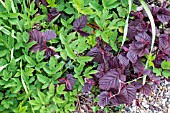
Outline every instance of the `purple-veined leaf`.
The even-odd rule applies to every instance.
[[[140,92],[145,95],[148,96],[150,96],[151,90],[151,89],[150,85],[146,84],[144,85],[140,88]]]
[[[129,64],[129,60],[124,56],[120,54],[118,58],[121,65],[122,64],[124,66],[130,65]]]
[[[115,89],[119,89],[120,85],[118,72],[117,74],[116,70],[111,70],[107,72],[104,76],[99,79],[99,88],[105,90]]]
[[[69,90],[73,90],[74,85],[75,81],[75,79],[74,79],[72,74],[67,74],[66,85],[67,89]]]
[[[120,94],[118,95],[116,95],[111,98],[110,99],[111,103],[116,106],[121,105],[119,104],[124,104],[128,101],[127,100],[124,95]]]
[[[47,22],[50,23],[55,17],[59,15],[59,13],[57,9],[55,8],[50,9],[50,12],[48,13],[48,17]]]
[[[54,30],[48,30],[43,33],[44,39],[44,41],[48,41],[52,39],[52,38],[56,38],[56,34]]]
[[[138,82],[134,82],[134,86],[136,89],[140,89],[142,87],[142,83]]]
[[[73,26],[74,26],[74,30],[78,31],[79,30],[85,27],[87,23],[87,15],[83,16],[82,16],[74,21]]]
[[[128,104],[131,103],[135,98],[136,100],[136,88],[132,85],[128,85],[124,87],[123,86],[123,90],[122,88],[120,94],[125,96],[125,97],[127,101],[126,103]]]
[[[103,55],[102,54],[100,49],[96,47],[93,48],[85,55],[89,56],[94,57],[92,61],[92,62],[96,62],[100,64],[100,63],[104,63]]]
[[[110,95],[109,94],[107,91],[104,91],[99,94],[101,95],[98,95],[99,102],[98,103],[101,108],[103,105],[103,107],[107,105],[108,104]]]
[[[93,85],[87,82],[86,82],[82,88],[82,92],[84,93],[90,91],[91,91]]]
[[[146,32],[142,32],[142,33],[137,34],[135,37],[136,40],[141,42],[146,43],[146,42],[149,43],[151,42],[151,38]]]
[[[157,14],[157,19],[158,17],[159,21],[163,22],[161,23],[168,22],[170,19],[170,10],[169,10],[165,8],[160,8]]]
[[[137,57],[136,53],[131,50],[129,52],[128,50],[127,57],[132,63],[135,63],[137,61]]]

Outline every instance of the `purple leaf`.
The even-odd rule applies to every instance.
[[[135,98],[136,100],[136,91],[135,87],[131,85],[128,85],[124,87],[123,88],[119,94],[112,97],[110,100],[112,103],[113,104],[117,106],[117,105],[124,104],[130,104]]]
[[[124,56],[120,54],[118,58],[120,62],[123,66],[125,66],[129,65],[129,60]]]
[[[124,95],[120,94],[118,95],[116,95],[111,98],[110,97],[110,101],[111,101],[113,105],[117,106],[121,104],[125,104],[127,101]]]
[[[48,13],[48,17],[47,22],[50,23],[55,17],[59,15],[59,13],[57,9],[55,8],[50,9],[50,12]]]
[[[44,41],[48,41],[52,39],[52,38],[56,38],[56,34],[54,30],[48,30],[43,33],[44,37]]]
[[[85,55],[89,56],[94,57],[92,61],[92,62],[103,63],[104,63],[104,61],[102,53],[100,49],[96,47],[93,48]]]
[[[35,54],[38,50],[40,51],[44,50],[47,46],[46,47],[46,43],[44,43],[43,39],[43,35],[41,31],[33,30],[29,32],[30,36],[29,42],[36,41],[37,43],[29,49],[32,51],[33,50]]]
[[[33,30],[29,32],[30,36],[30,37],[29,41],[32,42],[30,41],[35,41],[40,44],[44,43],[43,42],[43,33],[41,31],[35,30]]]
[[[137,57],[136,53],[134,53],[131,49],[129,52],[128,50],[127,57],[132,63],[135,63],[137,61]]]
[[[99,102],[98,103],[101,108],[103,105],[103,107],[107,105],[108,104],[110,95],[109,94],[107,91],[104,91],[99,94],[101,95],[98,95]]]
[[[134,82],[134,85],[136,89],[140,89],[142,87],[142,83],[138,82]]]
[[[109,90],[113,88],[114,89],[119,89],[120,85],[119,78],[119,73],[115,70],[111,70],[107,72],[103,77],[99,79],[99,88],[105,90]]]
[[[142,33],[137,34],[135,37],[136,40],[144,43],[150,43],[151,42],[151,38],[146,32],[142,32]]]
[[[53,56],[57,54],[54,50],[48,47],[44,48],[45,50],[45,59],[49,59],[51,55],[52,56]]]
[[[157,17],[162,23],[167,22],[170,20],[170,10],[169,10],[165,8],[160,8],[157,14]]]
[[[126,103],[128,104],[131,103],[135,98],[136,100],[136,88],[132,85],[128,85],[124,87],[123,88],[120,93],[120,94],[124,95],[127,101]]]
[[[69,90],[73,90],[74,85],[75,81],[75,79],[74,79],[72,74],[67,74],[66,85],[67,89]]]
[[[48,2],[47,4],[46,0],[41,0],[41,1],[44,6],[48,6]]]
[[[82,88],[82,92],[84,93],[90,91],[91,91],[92,87],[92,84],[91,84],[87,82],[86,82]]]
[[[150,96],[151,90],[151,89],[150,85],[146,84],[144,85],[140,88],[140,92],[145,95],[148,96]]]
[[[159,37],[159,49],[163,52],[168,55],[170,55],[170,37],[166,34],[161,34]]]
[[[144,67],[140,59],[138,59],[136,63],[133,65],[134,73],[138,73],[142,71],[144,68]]]
[[[129,22],[128,29],[127,37],[131,39],[135,38],[133,37],[135,36],[139,33],[144,32],[146,32],[148,28],[147,27],[147,26],[143,20],[141,19],[134,19],[136,20],[132,20]]]
[[[79,30],[85,27],[87,23],[87,15],[83,16],[82,16],[74,21],[73,26],[74,26],[74,30],[78,31]]]

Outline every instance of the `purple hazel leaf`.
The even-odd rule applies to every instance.
[[[132,85],[128,85],[124,87],[123,88],[120,93],[120,94],[124,95],[127,101],[126,102],[127,104],[132,103],[133,100],[136,99],[136,88]]]
[[[146,32],[142,32],[142,33],[137,34],[135,37],[136,40],[144,43],[150,43],[151,42],[151,38]]]
[[[137,57],[136,53],[131,50],[129,52],[128,50],[127,57],[132,63],[135,63],[137,61]]]
[[[86,82],[82,88],[82,92],[85,93],[89,91],[91,91],[92,87],[92,84],[91,84],[87,82]]]
[[[101,95],[98,95],[99,102],[98,103],[100,107],[102,107],[106,106],[109,102],[109,98],[110,96],[108,92],[106,91],[104,91],[99,94]]]
[[[120,54],[118,58],[120,62],[120,65],[121,63],[124,67],[125,66],[129,65],[129,60],[124,56]]]
[[[157,17],[159,20],[160,21],[163,23],[168,22],[170,19],[170,10],[169,10],[165,8],[160,8],[157,14]]]
[[[140,88],[140,92],[145,95],[148,96],[150,96],[151,90],[151,89],[150,85],[146,84],[144,85]]]
[[[48,17],[47,22],[50,23],[55,17],[59,15],[59,13],[57,9],[55,8],[50,9],[50,12],[48,13]]]
[[[141,88],[142,87],[142,83],[138,82],[134,82],[134,87],[135,85],[136,90]]]
[[[73,26],[74,26],[74,30],[78,31],[79,30],[85,27],[87,23],[87,15],[83,16],[82,16],[74,21]]]
[[[168,55],[170,55],[170,37],[166,34],[161,34],[159,37],[159,49],[163,52]]]
[[[75,79],[74,79],[72,74],[68,74],[66,75],[67,77],[66,82],[66,86],[68,90],[73,90],[74,85],[75,81]]]
[[[120,94],[118,95],[116,95],[110,98],[111,103],[116,106],[120,105],[121,104],[125,104],[127,101],[124,95]]]
[[[45,50],[45,59],[49,59],[51,55],[52,56],[53,56],[57,54],[54,50],[48,47],[44,48]]]
[[[119,89],[120,85],[119,78],[119,76],[116,70],[111,70],[107,72],[104,76],[99,79],[99,88],[105,90],[109,90],[113,88],[114,89]]]
[[[100,64],[100,63],[104,63],[103,55],[102,54],[100,49],[96,47],[93,48],[85,55],[89,56],[94,57],[92,61],[92,62],[96,62]]]
[[[52,38],[56,38],[56,34],[54,30],[48,30],[43,33],[44,39],[44,41],[48,41],[52,39]]]

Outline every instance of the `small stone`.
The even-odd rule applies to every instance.
[[[158,107],[160,106],[156,103],[152,106]]]
[[[160,113],[164,113],[161,111],[157,112]]]
[[[147,101],[143,101],[142,103],[143,107],[148,108],[149,108],[149,104],[148,106]]]

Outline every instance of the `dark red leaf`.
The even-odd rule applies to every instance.
[[[84,93],[90,91],[91,91],[93,85],[87,82],[86,82],[82,88],[82,92]]]
[[[104,63],[104,61],[103,57],[102,52],[99,48],[95,47],[93,48],[85,55],[89,56],[94,57],[92,61],[92,62],[96,62],[100,64],[100,63]]]
[[[123,88],[120,93],[122,95],[124,95],[127,101],[126,103],[128,104],[131,103],[135,98],[136,100],[136,88],[132,85],[128,85],[124,87]]]
[[[129,60],[127,59],[128,58],[120,54],[118,58],[119,58],[119,62],[124,66],[127,66],[129,64]]]
[[[103,77],[99,79],[99,88],[105,90],[109,90],[113,88],[114,89],[119,89],[120,85],[119,78],[119,76],[116,70],[111,70],[107,72]]]
[[[145,95],[148,96],[150,96],[151,90],[151,89],[150,85],[146,84],[144,85],[140,88],[140,92]]]
[[[134,85],[136,89],[140,89],[142,87],[142,83],[138,82],[134,82]]]
[[[157,14],[157,19],[158,17],[159,21],[163,22],[161,23],[168,22],[170,19],[170,10],[169,10],[165,8],[160,8]]]
[[[98,103],[100,107],[103,107],[107,105],[108,104],[110,95],[109,94],[107,91],[104,91],[99,94],[101,95],[98,95],[99,102]]]
[[[83,16],[82,16],[74,21],[73,26],[74,26],[74,30],[78,31],[79,30],[85,27],[87,23],[87,15]]]
[[[67,74],[66,85],[67,89],[69,90],[73,90],[74,85],[75,81],[75,79],[74,79],[72,74]]]
[[[44,41],[48,41],[52,39],[52,38],[56,38],[56,34],[54,30],[48,30],[43,33],[44,39]]]
[[[52,8],[52,10],[51,8],[48,14],[48,17],[47,22],[50,23],[55,17],[59,15],[59,13],[57,9],[56,8]]]
[[[128,50],[127,57],[132,63],[135,63],[137,61],[137,57],[136,53],[131,50],[129,52]]]
[[[110,97],[110,101],[111,101],[113,105],[117,106],[121,104],[125,104],[127,101],[124,95],[120,94],[118,95],[116,95],[111,98]]]

